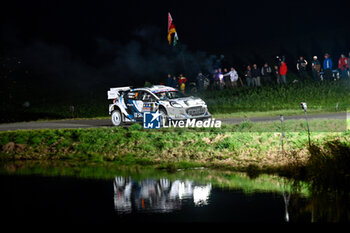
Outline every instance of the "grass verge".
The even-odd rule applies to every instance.
[[[172,170],[181,168],[198,167],[216,168],[239,171],[293,173],[293,169],[306,166],[311,157],[310,148],[308,144],[308,136],[305,130],[305,125],[298,121],[290,121],[285,127],[284,148],[281,147],[281,134],[279,130],[279,122],[268,122],[262,123],[244,122],[234,125],[225,125],[220,129],[175,129],[147,130],[136,124],[126,128],[103,128],[81,129],[33,130],[24,130],[0,133],[0,144],[1,148],[0,159],[4,161],[15,160],[60,160],[78,162],[91,162],[101,164],[112,163],[122,165],[153,165],[163,169]],[[318,148],[322,151],[327,143],[338,142],[349,147],[350,131],[345,130],[336,132],[324,131],[311,132],[312,148]],[[320,120],[315,120],[314,125],[324,125]],[[314,122],[309,122],[311,129]]]

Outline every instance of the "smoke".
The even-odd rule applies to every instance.
[[[192,52],[188,50],[185,44],[180,43],[174,47],[168,44],[165,36],[159,36],[162,35],[159,29],[154,27],[145,27],[134,31],[132,40],[123,45],[117,42],[112,42],[102,38],[98,38],[99,56],[110,56],[110,52],[114,53],[114,57],[112,61],[103,68],[107,73],[114,73],[123,80],[121,82],[125,79],[138,83],[145,80],[156,82],[164,81],[169,73],[173,75],[178,75],[181,73],[190,78],[194,78],[200,71],[210,72],[213,66],[214,60],[214,56],[207,56],[206,53],[200,51]]]
[[[140,28],[134,31],[127,42],[115,41],[104,38],[96,38],[94,48],[86,48],[92,55],[89,62],[71,49],[66,46],[54,44],[50,44],[41,40],[36,40],[29,43],[29,45],[16,43],[12,50],[7,50],[5,55],[17,56],[21,58],[22,62],[31,73],[31,82],[36,85],[47,88],[59,88],[70,89],[76,91],[90,90],[97,87],[108,88],[112,86],[120,86],[125,85],[138,86],[142,86],[146,80],[154,84],[167,81],[167,74],[177,75],[182,74],[190,79],[194,79],[200,71],[202,72],[209,73],[217,62],[222,60],[222,57],[217,58],[213,55],[209,56],[204,52],[200,51],[190,51],[185,44],[180,42],[175,46],[169,45],[165,35],[162,34],[160,29],[155,27],[150,26]]]

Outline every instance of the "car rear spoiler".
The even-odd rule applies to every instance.
[[[120,96],[120,92],[128,91],[131,90],[131,87],[120,87],[118,88],[111,88],[109,89],[111,90],[107,91],[108,99],[115,99],[119,97]]]

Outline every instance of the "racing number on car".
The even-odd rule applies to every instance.
[[[143,113],[138,112],[134,112],[134,118],[136,119],[143,118]]]

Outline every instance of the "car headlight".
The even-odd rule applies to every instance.
[[[178,108],[182,108],[182,106],[178,103],[174,102],[170,102],[170,105],[173,107]]]

